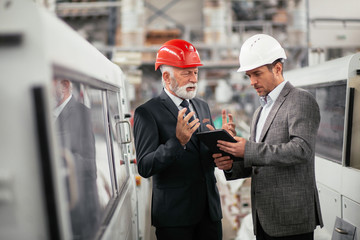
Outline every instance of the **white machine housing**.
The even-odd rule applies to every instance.
[[[88,42],[55,16],[28,0],[0,1],[0,108],[1,112],[0,129],[0,239],[73,239],[68,208],[67,190],[64,181],[65,174],[63,170],[52,115],[52,81],[55,76],[66,77],[101,91],[106,101],[106,94],[111,91],[118,97],[118,115],[116,126],[122,137],[121,143],[111,142],[110,135],[107,133],[108,151],[117,151],[110,147],[119,145],[117,154],[123,161],[124,176],[120,183],[116,178],[116,164],[113,159],[109,158],[112,197],[106,207],[106,213],[94,239],[139,239],[136,185],[134,174],[134,150],[129,121],[129,103],[126,97],[125,76],[119,67],[111,62]],[[106,118],[108,103],[104,100],[104,118]]]
[[[315,169],[323,219],[325,227],[321,230],[329,240],[335,234],[346,236],[345,232],[340,233],[343,229],[335,223],[338,217],[340,221],[344,221],[352,225],[346,232],[350,235],[354,233],[355,239],[360,240],[360,234],[356,232],[360,229],[360,122],[360,52],[352,55],[309,67],[294,70],[284,73],[285,80],[290,81],[294,86],[307,89],[314,94],[320,107],[321,119],[316,148]]]

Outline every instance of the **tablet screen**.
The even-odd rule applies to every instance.
[[[200,132],[196,134],[199,139],[207,146],[212,153],[221,153],[225,156],[229,156],[235,160],[234,156],[228,153],[221,151],[217,146],[217,141],[220,140],[231,142],[237,142],[228,132],[223,129],[219,129],[217,130],[201,132]]]

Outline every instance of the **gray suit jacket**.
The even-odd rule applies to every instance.
[[[245,147],[244,161],[234,162],[232,173],[224,173],[228,180],[251,176],[252,180],[251,194],[252,198],[252,210],[255,235],[258,219],[267,234],[275,237],[302,234],[314,231],[317,225],[323,226],[317,189],[315,179],[314,166],[315,144],[317,132],[320,120],[319,107],[312,95],[304,90],[294,88],[288,81],[276,101],[268,116],[260,137],[259,142],[255,142],[256,126],[262,107],[258,108],[254,114],[251,129],[251,136]]]

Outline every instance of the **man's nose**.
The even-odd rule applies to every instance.
[[[254,86],[257,82],[256,78],[254,77],[250,77],[250,80],[251,86]]]
[[[196,73],[192,73],[190,76],[190,77],[189,81],[193,83],[199,82],[198,81],[198,75]]]

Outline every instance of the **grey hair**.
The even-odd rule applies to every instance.
[[[160,66],[160,70],[162,74],[163,77],[163,73],[165,72],[169,72],[171,78],[173,79],[174,77],[174,70],[172,66],[166,65],[162,65]],[[164,80],[162,76],[162,82],[163,87],[166,87],[165,80]]]

